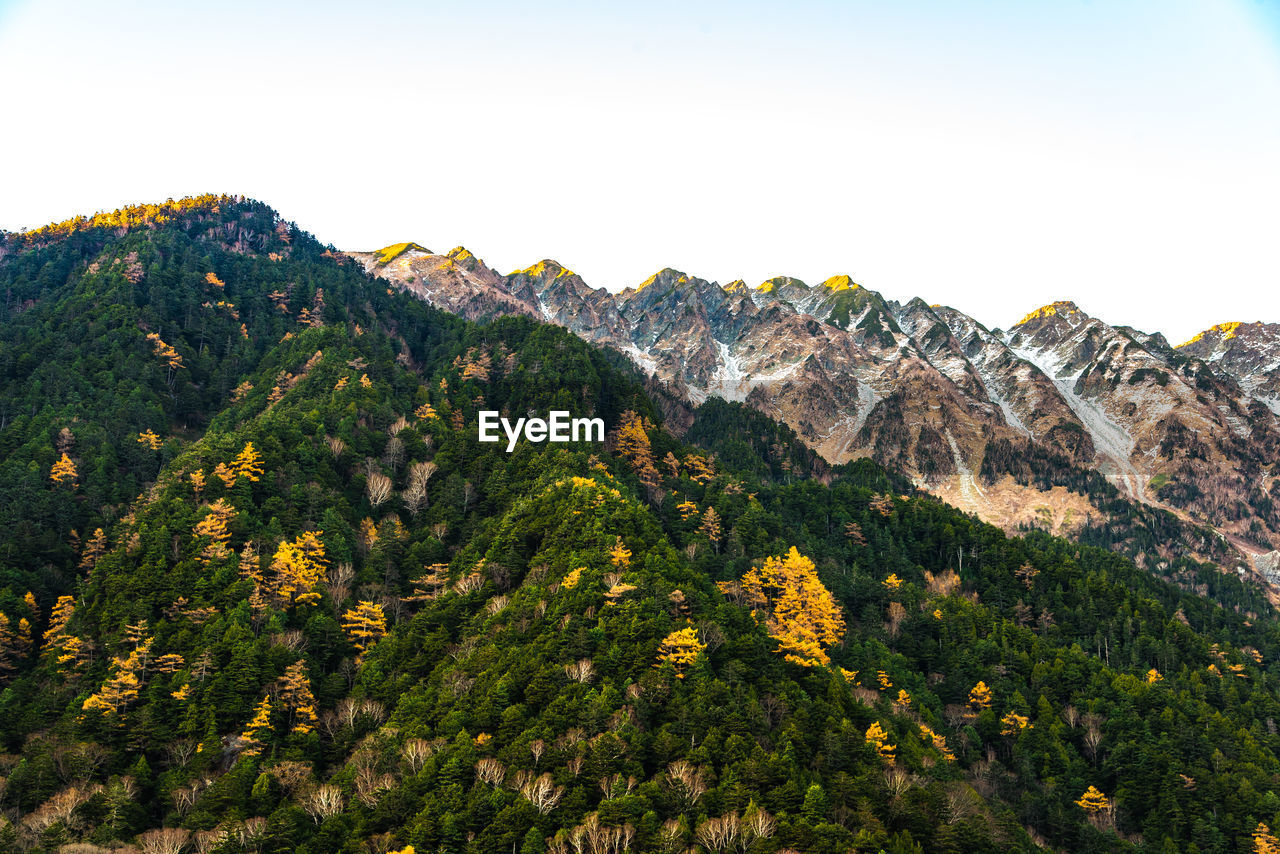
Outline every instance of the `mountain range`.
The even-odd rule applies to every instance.
[[[439,255],[413,242],[348,254],[365,268],[438,307],[474,320],[514,313],[562,326],[589,341],[614,347],[692,406],[714,396],[745,403],[791,426],[803,441],[834,465],[867,456],[911,477],[918,485],[1009,530],[1031,525],[1066,534],[1106,515],[1107,490],[1081,486],[1081,471],[1097,472],[1129,502],[1167,511],[1192,524],[1208,526],[1252,569],[1270,573],[1280,541],[1280,479],[1273,462],[1280,447],[1280,323],[1229,323],[1213,327],[1176,348],[1161,335],[1106,323],[1065,300],[1034,310],[1009,330],[991,329],[954,307],[888,300],[841,274],[813,286],[784,275],[751,287],[739,280],[723,285],[667,268],[619,293],[589,286],[580,276],[551,260],[502,276],[463,247]]]
[[[551,262],[501,277],[462,249],[440,256],[409,244],[353,259],[249,198],[211,195],[81,216],[0,240],[0,854],[509,854],[922,854],[926,852],[1253,852],[1280,849],[1280,612],[1254,577],[1235,571],[1230,543],[1195,519],[1215,508],[1168,503],[1119,432],[1181,462],[1204,484],[1209,465],[1266,463],[1266,328],[1218,328],[1182,350],[1055,305],[1006,333],[986,330],[949,309],[888,303],[846,279],[720,287],[669,270],[619,296],[593,289]],[[480,443],[480,412],[516,419],[553,410],[604,420],[604,441]],[[983,504],[1032,496],[1047,509],[1014,534],[957,509],[928,490]],[[1120,397],[1171,402],[1165,415],[1112,414]]]

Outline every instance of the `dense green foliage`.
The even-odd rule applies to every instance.
[[[683,441],[666,432],[633,371],[562,330],[521,320],[471,325],[386,289],[256,203],[206,198],[118,223],[84,221],[51,234],[9,238],[0,276],[15,296],[3,327],[0,379],[4,391],[0,611],[49,635],[44,649],[15,655],[0,696],[0,850],[53,850],[74,840],[104,846],[174,827],[204,851],[568,851],[576,828],[596,851],[612,850],[601,828],[629,828],[630,851],[728,850],[721,819],[771,818],[739,850],[769,852],[1073,850],[1246,851],[1258,822],[1280,825],[1280,700],[1275,683],[1280,634],[1265,599],[1209,566],[1177,565],[1213,590],[1169,583],[1112,551],[1035,534],[1014,539],[923,494],[866,460],[825,472],[787,430],[742,407],[708,403]],[[847,632],[825,668],[788,663],[735,584],[751,568],[794,547],[810,558],[843,608]],[[481,407],[517,417],[556,408],[606,419],[607,444],[481,445],[474,430]],[[296,591],[282,595],[275,557],[311,532],[323,548],[323,571]],[[693,663],[659,662],[660,645],[685,628],[698,639]],[[362,655],[351,627],[362,602],[386,617]],[[216,476],[253,445],[262,475]],[[79,472],[72,482],[51,480],[60,441]],[[185,367],[171,372],[147,332],[176,349]],[[1088,812],[1078,803],[1094,785],[1115,809]],[[59,595],[75,609],[63,626],[49,624]],[[423,496],[412,497],[415,472],[430,471]],[[159,451],[136,440],[147,429],[161,437]]]

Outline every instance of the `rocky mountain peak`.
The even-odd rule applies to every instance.
[[[759,293],[772,294],[788,290],[801,289],[805,291],[809,291],[809,286],[801,280],[790,276],[776,276],[761,283],[755,288]]]
[[[551,259],[544,259],[523,270],[514,271],[511,276],[521,275],[546,281],[557,279],[562,277],[575,275],[572,270],[567,269],[556,261]]]
[[[829,291],[834,292],[861,288],[858,283],[854,282],[850,276],[846,274],[838,274],[830,277],[820,284],[822,287]]]
[[[1041,307],[1029,313],[1016,324],[1015,328],[1038,322],[1065,321],[1073,326],[1090,319],[1073,301],[1061,300]]]

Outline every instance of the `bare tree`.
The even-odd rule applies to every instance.
[[[506,776],[506,766],[498,760],[493,758],[482,758],[475,765],[476,777],[482,782],[495,788],[500,787]]]
[[[731,812],[721,817],[706,819],[699,824],[694,835],[704,848],[710,851],[719,853],[734,848],[741,834],[741,825],[739,817],[736,812]]]
[[[520,787],[520,794],[542,815],[546,815],[556,807],[564,795],[564,788],[556,785],[550,773],[544,773],[538,777],[531,780]]]
[[[398,471],[399,465],[403,463],[405,456],[405,449],[403,441],[398,436],[393,435],[388,441],[384,451],[383,460],[391,467],[393,474]]]
[[[412,775],[418,773],[425,764],[426,759],[430,757],[435,751],[434,747],[431,742],[423,739],[410,739],[403,744],[401,754]]]
[[[572,680],[584,684],[590,682],[594,675],[594,666],[591,660],[585,658],[573,663],[564,665],[564,669],[567,676]]]
[[[321,823],[327,818],[337,815],[342,812],[345,807],[345,803],[342,790],[335,785],[325,784],[319,786],[304,798],[301,805],[317,824]]]
[[[670,764],[666,773],[666,778],[670,787],[687,809],[695,805],[707,788],[707,781],[708,769],[704,766],[695,766],[686,760],[681,759]]]
[[[188,830],[181,828],[160,828],[148,831],[140,835],[137,840],[142,854],[178,854],[187,848],[191,834]]]
[[[368,475],[367,484],[367,494],[371,505],[376,508],[387,501],[392,492],[392,480],[379,472],[374,472]]]

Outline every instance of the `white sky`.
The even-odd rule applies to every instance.
[[[7,82],[0,131],[0,228],[32,227],[80,213],[201,192],[243,193],[269,203],[327,243],[360,250],[412,239],[440,252],[462,243],[503,272],[552,256],[598,286],[620,289],[667,265],[720,282],[792,274],[813,283],[841,271],[890,298],[948,303],[992,326],[1007,326],[1040,304],[1065,297],[1108,321],[1166,333],[1176,344],[1211,323],[1280,319],[1280,0],[980,2],[600,3],[306,3],[0,2],[0,79]]]

